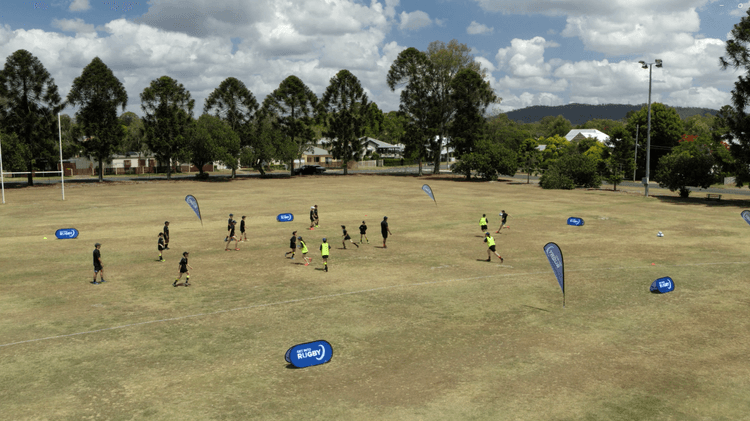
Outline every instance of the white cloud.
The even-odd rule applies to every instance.
[[[471,35],[484,34],[490,34],[494,33],[494,27],[488,27],[473,20],[470,25],[467,27],[466,32]]]
[[[96,32],[94,24],[86,24],[84,20],[79,18],[75,19],[53,19],[51,25],[52,26],[58,28],[63,31],[67,32],[82,33],[92,33]]]
[[[89,3],[89,0],[73,0],[69,7],[70,12],[71,11],[85,11],[90,9],[91,7]]]
[[[544,62],[544,51],[546,43],[545,39],[541,37],[535,37],[531,40],[513,39],[510,47],[499,49],[495,57],[499,67],[508,70],[513,76],[520,77],[546,76],[550,73],[552,68],[550,64]]]
[[[431,25],[432,21],[427,13],[419,10],[408,13],[403,11],[400,15],[400,23],[399,28],[402,30],[410,30],[414,31]]]

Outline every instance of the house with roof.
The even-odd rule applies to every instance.
[[[302,156],[300,162],[295,162],[295,164],[306,165],[320,165],[326,167],[330,167],[339,162],[335,160],[330,152],[326,149],[316,146],[310,146],[302,152]]]
[[[399,158],[403,156],[404,149],[404,145],[394,145],[370,137],[366,137],[362,139],[364,143],[364,149],[360,159],[361,159],[366,155],[370,155],[374,152],[384,158]]]
[[[594,129],[573,129],[564,137],[569,141],[578,141],[582,140],[586,138],[593,138],[600,142],[605,143],[609,140],[609,136],[601,131]]]

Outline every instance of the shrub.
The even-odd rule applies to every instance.
[[[540,180],[540,185],[544,188],[561,188],[566,189],[578,186],[593,188],[601,187],[601,178],[597,172],[597,160],[591,157],[576,153],[573,153],[562,156],[549,166],[551,167]],[[541,181],[547,176],[544,185]],[[572,182],[572,187],[569,186]]]

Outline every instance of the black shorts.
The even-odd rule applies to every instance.
[[[296,245],[290,245],[290,247],[292,250],[296,250],[297,246],[296,248]]]
[[[388,233],[386,232],[381,232],[382,236],[384,239],[388,237]]]
[[[245,229],[243,228],[239,231],[243,234],[245,233]]]
[[[351,239],[350,235],[347,234],[344,238],[344,240],[351,240]]]
[[[94,272],[98,272],[104,269],[103,268],[102,266],[101,266],[94,266]]]
[[[159,244],[158,249],[159,251],[163,251],[164,250],[164,246],[160,245]]]
[[[188,271],[187,267],[180,267],[180,273],[187,273]]]
[[[487,228],[487,225],[481,225],[481,229],[484,230],[488,229]]]
[[[494,245],[490,246],[489,245],[489,250],[493,251],[494,253],[496,250],[496,246]]]
[[[324,259],[326,259],[330,256],[328,255],[322,255],[323,260]]]

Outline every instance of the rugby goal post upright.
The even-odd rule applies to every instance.
[[[60,173],[61,179],[62,200],[65,201],[64,188],[64,170],[62,154],[61,129],[61,118],[58,112],[58,123],[59,145],[60,167],[60,171],[43,171],[38,173]],[[4,173],[2,165],[2,157],[1,138],[0,140],[0,189],[2,192],[2,204],[5,204],[4,185]],[[13,172],[8,174],[14,174]]]

